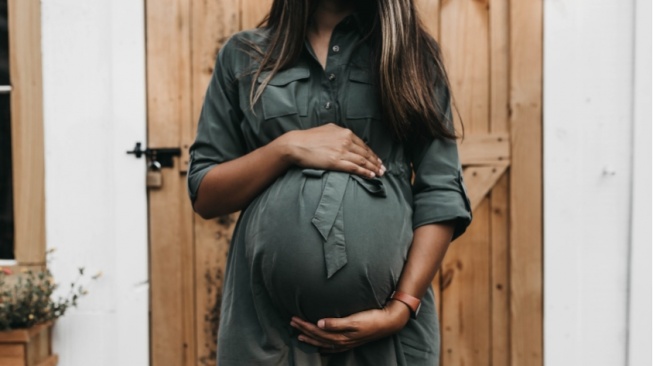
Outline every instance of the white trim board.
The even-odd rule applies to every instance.
[[[635,2],[640,6],[647,2],[636,0],[552,0],[544,2],[544,337],[545,365],[639,366],[641,357],[650,358],[650,244],[650,167],[650,80],[650,3],[638,18],[637,31],[644,39],[635,43]],[[647,351],[635,347],[635,343],[648,342]],[[640,42],[647,43],[647,48],[640,49]],[[640,338],[647,328],[648,338]]]
[[[57,248],[50,266],[57,282],[62,284],[62,292],[75,276],[77,267],[84,266],[90,274],[101,270],[105,275],[89,286],[89,295],[79,300],[79,308],[72,309],[55,325],[53,333],[53,348],[60,358],[59,364],[69,366],[149,365],[149,353],[147,204],[145,185],[145,162],[125,153],[138,141],[146,142],[145,32],[144,1],[122,0],[51,0],[42,2],[42,40],[44,80],[44,122],[46,161],[46,196],[47,246]]]

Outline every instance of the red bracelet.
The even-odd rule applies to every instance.
[[[413,296],[403,292],[399,291],[395,291],[390,295],[389,299],[393,299],[401,302],[408,306],[410,310],[412,319],[415,319],[421,307],[421,300]]]

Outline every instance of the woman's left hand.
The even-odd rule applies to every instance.
[[[300,331],[299,340],[317,347],[324,353],[334,353],[346,351],[374,340],[388,336],[397,332],[405,326],[410,317],[410,309],[404,304],[395,300],[390,300],[383,309],[375,309],[359,312],[343,318],[328,318],[319,320],[316,325],[296,317],[292,318],[291,325]]]

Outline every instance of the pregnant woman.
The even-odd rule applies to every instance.
[[[274,0],[267,21],[258,28],[233,35],[220,51],[206,95],[191,156],[187,185],[195,211],[206,219],[242,210],[232,238],[224,285],[218,343],[218,364],[224,366],[276,365],[388,366],[395,365],[438,365],[439,353],[439,330],[431,282],[451,241],[462,234],[471,221],[470,204],[464,188],[451,115],[448,82],[437,44],[426,33],[417,18],[412,0]]]

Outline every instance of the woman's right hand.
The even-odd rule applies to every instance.
[[[376,154],[359,138],[351,130],[343,128],[331,123],[326,125],[305,130],[298,130],[287,132],[270,143],[237,158],[217,165],[207,173],[201,182],[193,209],[206,219],[241,210],[264,189],[293,164],[306,168],[342,171],[368,178],[384,175],[386,169]]]
[[[295,130],[287,133],[278,138],[276,142],[282,144],[287,147],[287,157],[291,163],[306,168],[342,171],[368,178],[384,175],[386,169],[381,160],[364,142],[349,129],[338,126],[333,123],[329,123],[321,126],[304,130]]]

